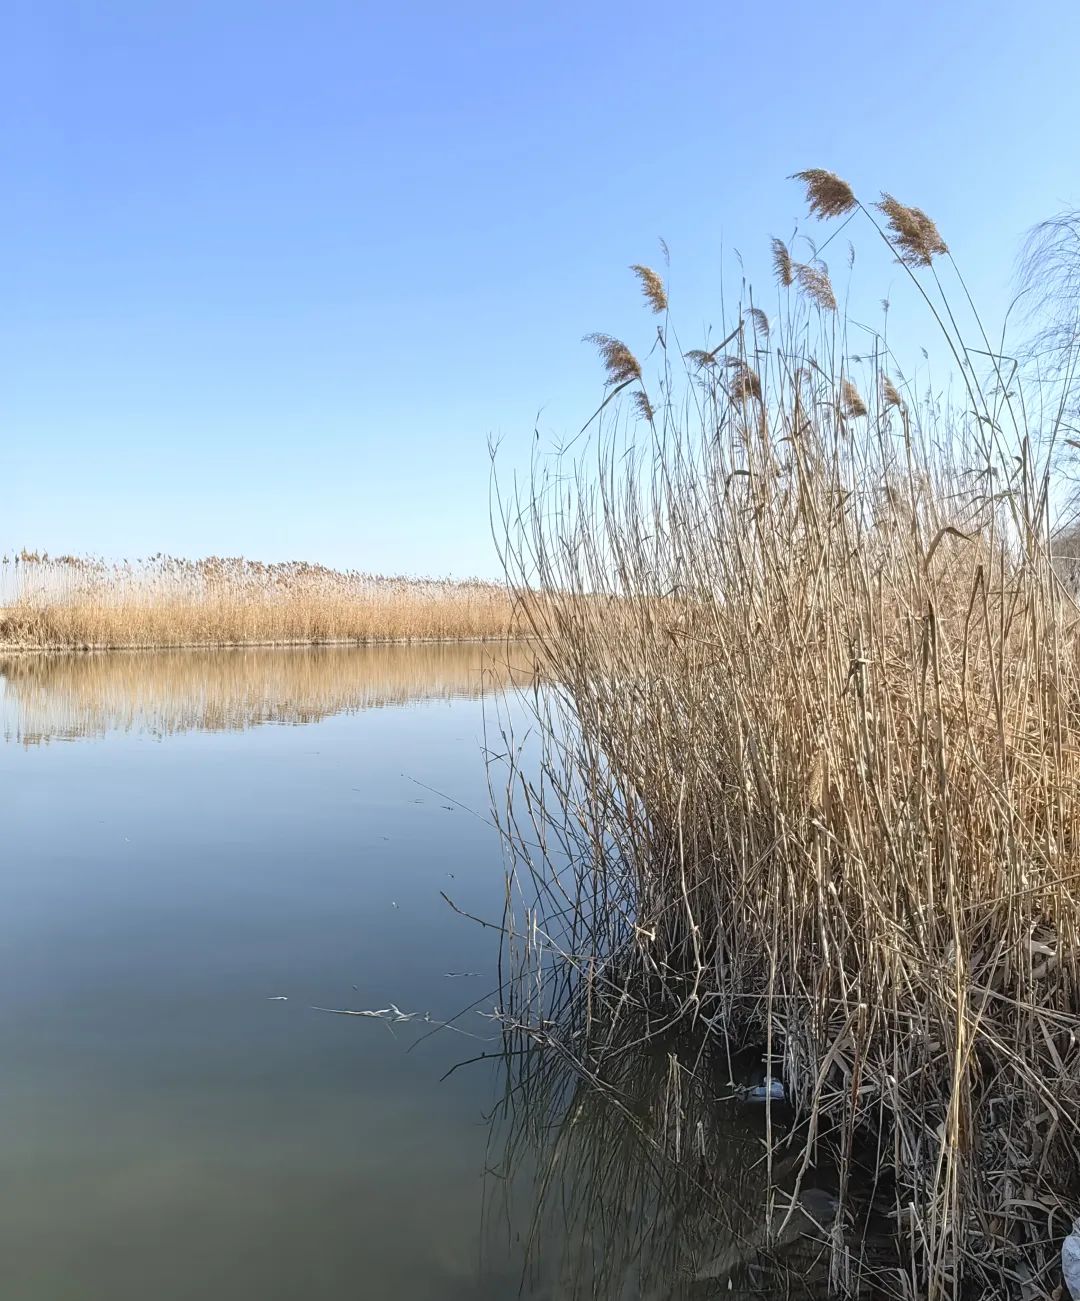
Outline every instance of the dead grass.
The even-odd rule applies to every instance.
[[[544,755],[536,781],[515,770],[503,815],[518,910],[508,937],[511,970],[502,1008],[515,1053],[527,1039],[593,1082],[623,1020],[636,1018],[631,1044],[664,1043],[675,1025],[703,1032],[722,1052],[756,1044],[793,1099],[791,1195],[831,1161],[844,1225],[862,1197],[885,1195],[897,1239],[893,1263],[874,1263],[880,1295],[915,1298],[1048,1297],[1059,1283],[1058,1249],[1080,1205],[1080,671],[1077,610],[1051,564],[1054,491],[1048,468],[1058,430],[1052,404],[990,346],[964,291],[933,221],[890,196],[866,206],[830,172],[803,173],[813,211],[858,221],[884,239],[937,321],[966,393],[958,412],[920,406],[881,334],[852,348],[826,265],[774,244],[778,305],[766,323],[752,298],[725,324],[723,345],[692,351],[684,369],[671,327],[661,326],[655,380],[622,341],[597,335],[611,388],[587,451],[555,472],[538,470],[531,494],[505,504],[509,569],[518,588],[545,594],[529,608],[548,668],[548,690],[531,698]],[[837,1231],[831,1243],[832,1289],[853,1294],[867,1282],[862,1243]],[[659,1145],[668,1161],[697,1160],[688,1132],[673,1122]],[[679,1058],[663,1105],[679,1118],[686,1060]],[[854,1176],[854,1152],[876,1152],[870,1190]],[[763,1160],[781,1163],[780,1129],[768,1122]],[[623,408],[609,399],[626,388],[645,400]],[[632,1107],[613,1074],[611,1105]],[[972,345],[957,324],[959,301],[971,323]]]
[[[0,645],[24,648],[91,648],[205,646],[259,644],[481,639],[506,637],[512,628],[511,598],[503,585],[476,580],[461,582],[382,577],[303,563],[266,564],[240,559],[182,560],[164,556],[118,565],[77,557],[52,558],[26,553],[4,561],[0,575]]]

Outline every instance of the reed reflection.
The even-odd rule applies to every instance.
[[[418,701],[472,697],[503,689],[516,675],[528,673],[528,654],[519,647],[448,643],[359,647],[253,648],[135,652],[16,654],[0,658],[0,718],[4,740],[30,746],[54,740],[99,737],[114,731],[167,735],[191,731],[234,731],[267,724],[301,725],[339,714]]]

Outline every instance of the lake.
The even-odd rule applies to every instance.
[[[451,910],[499,919],[503,890],[502,850],[488,818],[483,726],[506,675],[498,650],[446,645],[8,657],[0,662],[0,777],[4,814],[0,947],[4,1057],[0,1294],[15,1301],[89,1301],[383,1297],[447,1299],[516,1296],[519,1270],[501,1234],[484,1232],[490,1113],[498,1084],[488,1063],[451,1067],[499,1047],[490,1014],[497,1001],[498,936]],[[316,1008],[380,1011],[394,1007],[411,1021],[336,1015]]]
[[[528,723],[511,685],[525,681],[528,655],[475,645],[435,645],[0,656],[0,780],[6,816],[0,902],[0,1020],[4,1043],[0,1276],[3,1301],[342,1301],[351,1298],[661,1301],[672,1296],[778,1297],[789,1293],[755,1264],[765,1236],[764,1111],[734,1100],[729,1070],[698,1071],[702,1048],[648,1038],[632,1017],[592,1033],[607,1044],[603,1088],[583,1087],[563,1054],[516,1057],[511,1095],[500,1059],[500,933],[462,915],[501,924],[506,897],[502,845],[489,817],[488,758],[506,747],[500,725]],[[781,1217],[796,1295],[810,1295],[824,1255],[805,1218]],[[705,1167],[656,1179],[660,1136],[674,1124],[692,1135]],[[670,1109],[671,1070],[678,1053],[685,1077],[677,1119]]]

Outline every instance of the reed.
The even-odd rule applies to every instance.
[[[917,401],[882,331],[870,337],[842,315],[826,263],[775,240],[776,306],[767,316],[749,294],[725,324],[722,343],[680,355],[663,285],[634,269],[661,321],[654,377],[620,339],[596,335],[610,385],[589,437],[557,471],[539,463],[530,490],[503,503],[508,573],[518,590],[543,593],[527,610],[546,668],[546,688],[529,698],[544,752],[535,779],[515,769],[501,817],[512,861],[503,1016],[514,1062],[537,1044],[601,1089],[611,1107],[633,1108],[616,1071],[597,1067],[632,1018],[631,1044],[663,1043],[676,1026],[705,1035],[711,1058],[753,1048],[785,1085],[795,1120],[783,1128],[769,1106],[762,1156],[768,1179],[783,1164],[792,1198],[831,1162],[839,1208],[830,1247],[830,1288],[853,1295],[868,1284],[865,1244],[849,1230],[860,1196],[887,1197],[896,1250],[870,1272],[880,1295],[926,1298],[1049,1296],[1059,1284],[1058,1249],[1080,1205],[1080,616],[1055,567],[1053,451],[1064,434],[1052,398],[990,344],[933,220],[889,195],[870,205],[830,172],[800,173],[812,214],[883,239],[939,328],[965,394],[957,411]],[[665,1104],[676,1117],[699,1058],[673,1058]],[[670,1124],[652,1157],[683,1160],[693,1135]],[[860,1193],[854,1157],[870,1148],[876,1159]]]
[[[64,649],[241,645],[497,638],[508,636],[512,626],[512,601],[504,585],[476,580],[460,582],[378,576],[297,562],[265,564],[239,558],[190,561],[161,555],[115,565],[95,558],[51,557],[25,552],[0,562],[0,644],[6,647]]]

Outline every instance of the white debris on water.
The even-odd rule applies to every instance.
[[[766,1077],[763,1083],[746,1089],[745,1098],[747,1102],[786,1101],[786,1092],[783,1082],[773,1077]]]
[[[1061,1252],[1062,1268],[1065,1284],[1073,1301],[1080,1301],[1080,1218],[1074,1221],[1072,1233],[1064,1240]]]

